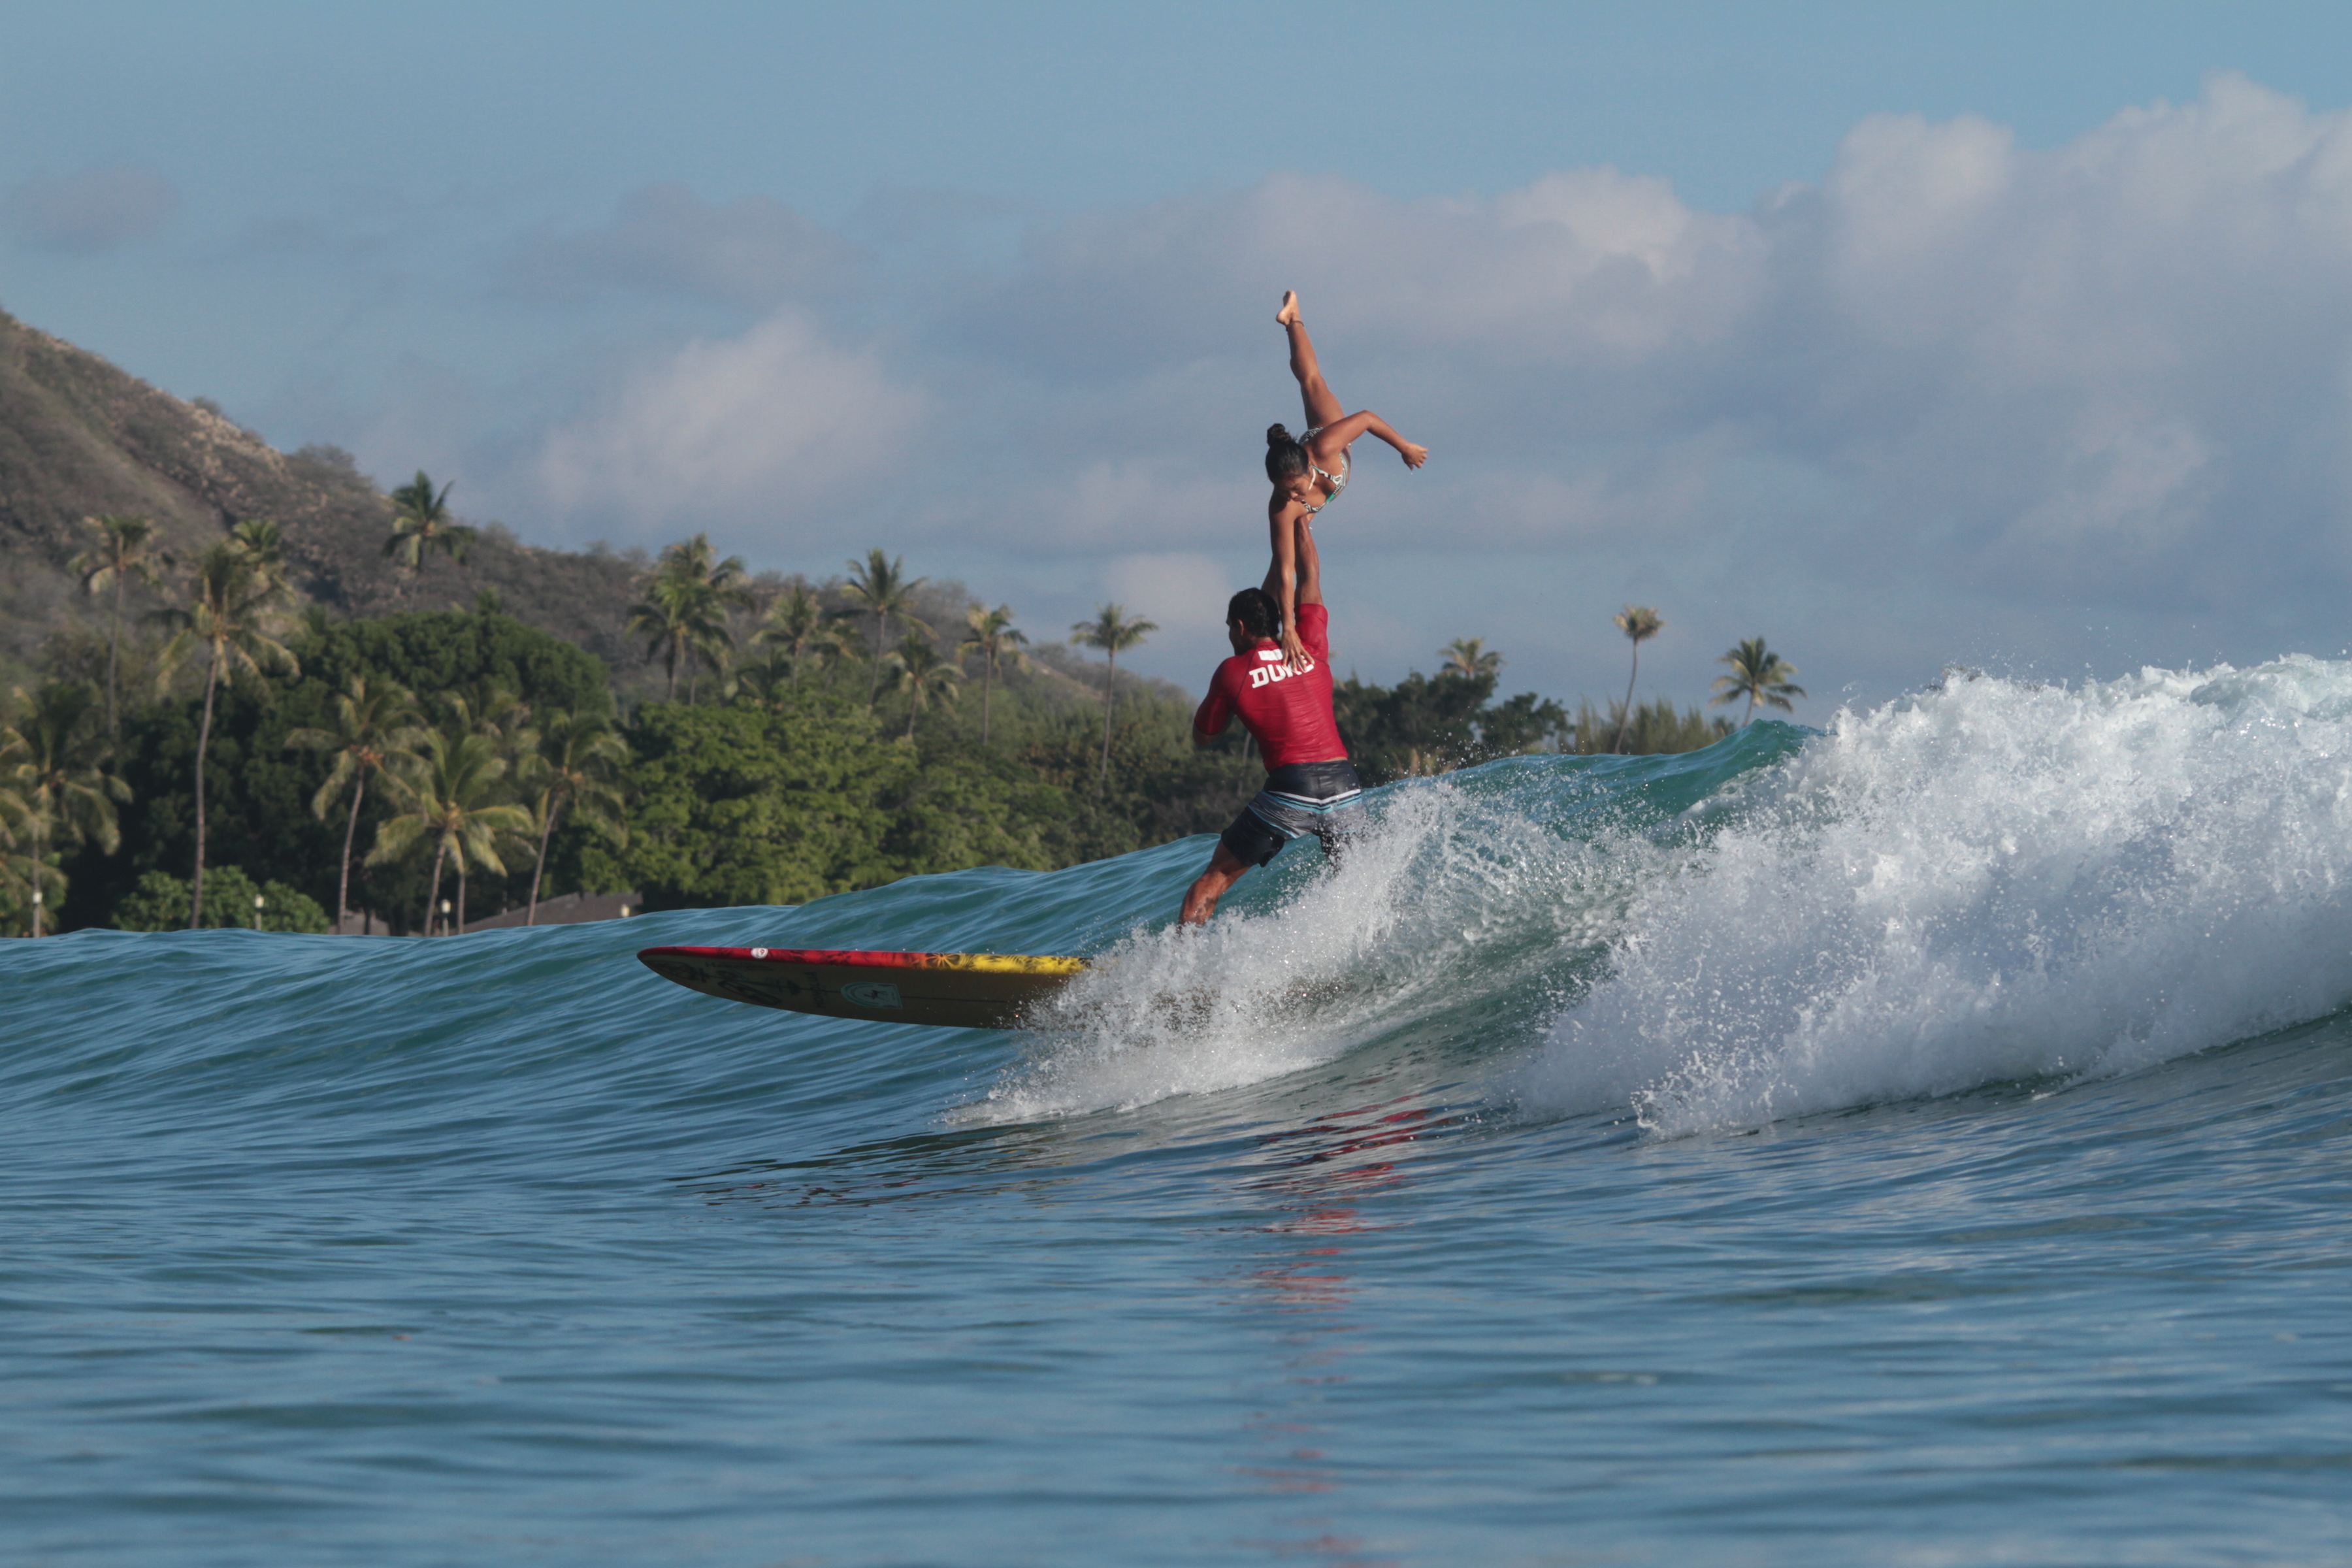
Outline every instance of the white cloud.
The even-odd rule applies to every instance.
[[[1460,549],[1580,548],[1612,531],[1677,548],[1758,503],[1727,478],[1760,463],[1806,472],[1807,504],[1780,529],[1746,527],[1752,547],[1799,553],[1860,585],[1958,579],[1996,595],[2225,606],[2268,595],[2341,595],[2344,559],[2332,541],[2352,502],[2344,446],[2352,404],[2352,121],[2224,75],[2193,103],[2131,110],[2064,148],[2036,151],[1985,121],[1876,117],[1854,127],[1821,186],[1789,188],[1744,216],[1696,213],[1663,183],[1603,170],[1567,170],[1490,199],[1402,202],[1339,180],[1279,176],[1230,198],[1190,198],[1082,220],[1036,243],[1025,274],[974,299],[952,330],[1034,399],[1116,430],[1119,410],[1155,402],[1167,365],[1218,363],[1228,399],[1201,416],[1241,430],[1290,414],[1278,341],[1263,320],[1280,284],[1300,285],[1333,386],[1437,449],[1430,469],[1408,481],[1369,440],[1358,451],[1369,480],[1342,502],[1371,538],[1398,544],[1441,526]],[[1136,420],[1129,441],[1069,466],[1039,450],[1052,484],[1082,495],[1104,472],[1152,471],[1151,487],[1181,486],[1186,451],[1158,421]]]
[[[573,300],[615,287],[652,290],[760,309],[772,308],[791,299],[839,287],[850,278],[859,258],[856,247],[770,196],[750,195],[724,205],[710,204],[684,184],[661,181],[625,194],[606,224],[572,233],[544,227],[523,237],[502,263],[509,288],[535,298]]]
[[[1318,527],[1367,653],[1423,662],[1451,636],[1513,636],[1513,679],[1573,692],[1619,653],[1606,616],[1650,582],[1675,585],[1659,670],[1699,693],[1714,653],[1739,636],[1770,635],[1821,692],[1920,679],[1949,656],[2104,660],[2338,647],[2352,553],[2352,121],[2224,75],[2190,103],[2134,109],[2064,146],[2038,150],[1985,120],[1876,116],[1852,128],[1827,175],[1729,216],[1693,210],[1664,182],[1611,169],[1562,169],[1496,195],[1402,201],[1341,179],[1275,175],[1249,188],[1045,222],[905,192],[858,230],[878,251],[861,305],[827,319],[825,270],[846,253],[772,204],[712,205],[672,186],[638,193],[604,225],[537,237],[548,287],[594,287],[643,333],[663,330],[656,290],[733,306],[793,299],[744,334],[683,342],[616,380],[604,403],[533,443],[530,489],[482,484],[520,527],[551,507],[564,531],[656,542],[703,527],[763,563],[827,568],[846,533],[908,552],[1004,563],[1002,584],[968,570],[977,593],[1019,601],[1025,578],[1076,604],[1094,584],[1172,627],[1265,546],[1259,431],[1299,415],[1271,310],[1284,285],[1299,286],[1333,385],[1349,407],[1372,405],[1435,456],[1414,475],[1370,439],[1357,448],[1357,480]],[[1547,637],[1571,675],[1543,668]]]
[[[550,506],[574,525],[606,526],[625,536],[648,540],[671,529],[723,524],[737,540],[749,535],[784,549],[808,542],[814,528],[803,510],[839,500],[853,490],[886,496],[924,474],[922,393],[893,378],[874,351],[837,347],[797,311],[787,309],[737,339],[696,340],[626,378],[602,410],[548,437],[537,460],[537,479]]]
[[[88,171],[60,179],[36,177],[19,184],[8,195],[4,211],[10,226],[26,244],[71,255],[92,256],[114,250],[160,233],[178,205],[178,192],[162,174],[142,166],[125,165]]]
[[[1235,581],[1234,572],[1215,559],[1200,553],[1146,553],[1118,557],[1105,563],[1102,577],[1111,601],[1120,603],[1131,614],[1154,621],[1162,631],[1197,641],[1213,637],[1223,624],[1225,605],[1234,591],[1247,584]]]

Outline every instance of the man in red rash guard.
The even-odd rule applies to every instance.
[[[1181,919],[1185,925],[1206,924],[1223,894],[1252,866],[1264,866],[1290,840],[1313,832],[1334,858],[1343,839],[1366,826],[1360,784],[1334,721],[1326,611],[1319,587],[1319,564],[1310,537],[1297,566],[1297,632],[1309,658],[1301,667],[1286,666],[1279,641],[1279,614],[1272,595],[1262,588],[1244,589],[1229,602],[1227,630],[1235,655],[1221,663],[1192,722],[1195,745],[1212,744],[1237,716],[1259,745],[1269,771],[1266,784],[1223,835],[1209,867],[1186,894]]]

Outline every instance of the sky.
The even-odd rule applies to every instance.
[[[1808,722],[1921,686],[1953,663],[2060,680],[2352,647],[2352,7],[2176,4],[989,6],[940,5],[32,4],[0,2],[0,307],[183,396],[205,396],[280,448],[337,444],[386,487],[426,468],[464,514],[548,545],[654,548],[699,530],[756,567],[829,575],[875,544],[1015,612],[1042,638],[1115,599],[1160,626],[1134,663],[1195,687],[1220,655],[1223,599],[1265,569],[1264,427],[1299,421],[1273,310],[1297,287],[1335,393],[1432,448],[1418,474],[1367,438],[1351,488],[1320,519],[1338,667],[1385,683],[1471,636],[1505,654],[1504,689],[1608,700],[1629,674],[1616,610],[1654,605],[1667,627],[1642,650],[1642,691],[1700,700],[1732,643],[1760,635],[1800,668]]]

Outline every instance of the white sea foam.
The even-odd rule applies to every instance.
[[[1598,951],[1635,881],[1626,847],[1579,843],[1549,829],[1527,805],[1434,782],[1390,792],[1379,804],[1378,825],[1328,874],[1312,845],[1293,847],[1276,868],[1294,887],[1271,906],[1250,910],[1233,897],[1209,928],[1141,930],[1110,949],[1036,1020],[1029,1055],[961,1120],[1011,1121],[1136,1106],[1175,1095],[1219,1091],[1297,1071],[1443,1010],[1464,1007],[1541,971],[1567,948]]]
[[[1692,814],[1706,837],[1689,869],[1643,887],[1613,945],[1608,975],[1560,1016],[1518,1087],[1530,1108],[1558,1112],[1631,1105],[1649,1130],[1673,1135],[2019,1079],[2122,1071],[2328,1014],[2352,997],[2352,666],[2296,656],[2248,671],[2160,672],[2073,688],[1968,678],[1865,714],[1845,713],[1798,756]]]

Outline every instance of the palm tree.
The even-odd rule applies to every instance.
[[[1494,679],[1505,661],[1499,652],[1484,650],[1483,638],[1455,638],[1441,653],[1441,674],[1450,673],[1473,681],[1482,679]]]
[[[961,672],[940,656],[926,635],[910,631],[885,661],[893,668],[893,689],[907,691],[910,702],[907,738],[912,738],[917,717],[933,696],[952,697]]]
[[[646,588],[645,599],[628,611],[624,634],[647,638],[647,658],[664,656],[667,676],[667,700],[675,701],[677,668],[684,661],[689,679],[688,701],[694,700],[696,687],[695,658],[698,654],[715,668],[723,668],[735,639],[729,625],[729,610],[751,605],[753,597],[740,556],[719,560],[706,533],[666,547]]]
[[[733,668],[719,690],[722,700],[732,700],[740,696],[748,696],[762,706],[781,710],[784,705],[784,696],[795,684],[797,672],[791,656],[780,647],[769,647],[761,650],[758,656]]]
[[[247,552],[257,574],[283,586],[287,585],[284,534],[279,525],[270,519],[252,518],[238,521],[230,531],[231,541]]]
[[[1640,644],[1661,630],[1665,623],[1654,608],[1628,605],[1612,620],[1633,643],[1633,672],[1629,677],[1628,691],[1617,734],[1612,747],[1612,753],[1622,750],[1627,727],[1632,716],[1633,686],[1638,675],[1638,655]]]
[[[575,816],[602,823],[625,837],[622,814],[625,802],[614,773],[628,760],[628,747],[605,716],[551,710],[539,729],[539,748],[524,762],[524,782],[539,791],[530,811],[538,833],[537,853],[525,923],[533,926],[549,843],[560,817],[568,806]]]
[[[697,680],[696,657],[698,653],[715,670],[723,670],[735,640],[728,621],[729,611],[751,608],[757,601],[740,555],[719,559],[706,532],[665,548],[657,571],[672,579],[695,585],[696,595],[719,607],[715,627],[707,627],[688,642],[684,649],[688,673],[688,703],[694,702]]]
[[[1742,727],[1752,721],[1754,708],[1760,700],[1767,707],[1793,711],[1793,699],[1806,697],[1805,689],[1792,683],[1799,670],[1768,648],[1762,637],[1741,641],[1717,660],[1729,667],[1731,674],[1715,679],[1713,704],[1723,705],[1747,698]]]
[[[244,673],[258,679],[269,673],[299,674],[299,660],[275,636],[275,610],[289,593],[278,563],[235,537],[207,549],[194,571],[189,605],[163,611],[162,619],[175,628],[160,658],[160,676],[167,680],[196,647],[205,649],[205,671],[204,708],[194,763],[195,851],[189,929],[197,929],[201,921],[206,826],[205,768],[218,687]]]
[[[341,935],[348,903],[349,874],[358,817],[369,774],[412,760],[422,737],[422,717],[410,692],[397,685],[372,684],[364,674],[353,674],[335,700],[334,729],[301,728],[289,732],[285,743],[288,748],[331,752],[334,760],[329,775],[315,793],[310,805],[315,818],[324,821],[331,803],[349,785],[351,801],[341,859],[334,932]]]
[[[373,866],[402,858],[429,838],[436,847],[425,912],[425,927],[430,934],[444,866],[454,857],[460,873],[459,911],[452,931],[464,929],[463,878],[475,863],[502,876],[506,869],[496,850],[501,835],[521,836],[531,830],[530,814],[521,805],[499,799],[509,767],[495,740],[466,724],[446,724],[425,731],[411,761],[392,775],[401,781],[403,798],[400,813],[383,823],[364,863]]]
[[[786,649],[791,660],[790,685],[797,688],[803,657],[821,643],[828,623],[822,605],[804,584],[796,582],[771,605],[762,624],[752,638],[755,645]]]
[[[877,620],[874,668],[869,682],[868,710],[872,708],[878,687],[889,619],[894,614],[917,629],[929,633],[929,626],[911,613],[915,594],[929,579],[905,577],[903,557],[891,558],[876,546],[864,563],[850,561],[851,576],[844,590]]]
[[[530,765],[540,751],[540,733],[531,724],[533,709],[509,690],[493,684],[472,699],[463,694],[449,694],[442,701],[447,729],[452,735],[473,734],[489,741],[512,779]],[[470,864],[462,857],[457,859],[457,930],[462,931]],[[507,786],[510,796],[519,789],[519,780]],[[527,840],[528,829],[516,837]]]
[[[28,697],[20,688],[16,698],[26,711],[10,733],[8,781],[30,843],[33,886],[37,892],[47,892],[44,835],[60,847],[94,838],[105,852],[112,854],[120,840],[115,805],[131,799],[131,789],[121,779],[105,771],[108,744],[93,724],[94,694],[81,683],[51,681]],[[43,900],[32,900],[31,935],[42,936]],[[62,890],[61,876],[53,884]]]
[[[979,654],[983,659],[983,745],[990,737],[990,689],[1000,662],[1009,658],[1016,668],[1028,668],[1029,660],[1018,650],[1029,641],[1024,633],[1010,626],[1014,616],[1009,605],[1002,605],[991,611],[975,603],[968,609],[967,621],[971,634],[957,646],[960,656],[968,651]]]
[[[106,722],[110,738],[119,735],[117,682],[120,628],[124,587],[133,577],[151,587],[161,585],[162,571],[172,565],[172,556],[154,543],[154,524],[147,519],[121,515],[87,516],[83,522],[100,534],[99,545],[71,560],[70,568],[79,575],[85,591],[93,595],[112,590],[106,693]]]
[[[12,851],[31,833],[30,809],[14,784],[17,767],[30,756],[24,739],[14,727],[0,726],[0,850]],[[0,899],[38,911],[36,896],[53,892],[61,903],[65,882],[61,873],[37,858],[8,853],[0,855]],[[24,695],[21,689],[15,695],[22,701]]]
[[[698,647],[714,647],[729,637],[724,607],[707,585],[672,575],[657,575],[648,584],[645,598],[627,611],[624,635],[646,637],[647,661],[661,656],[667,671],[666,700],[675,701],[678,664]]]
[[[1100,605],[1095,620],[1073,624],[1071,643],[1103,649],[1110,661],[1105,689],[1106,701],[1104,740],[1099,788],[1107,790],[1112,719],[1115,701],[1116,661],[1117,652],[1139,645],[1147,635],[1159,629],[1154,622],[1127,619],[1123,607],[1115,602]]]
[[[387,558],[398,556],[406,563],[412,586],[420,576],[425,552],[436,550],[448,556],[455,564],[463,565],[478,531],[457,521],[446,502],[454,481],[436,491],[427,473],[420,468],[412,481],[391,491],[394,517],[382,553]]]

